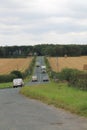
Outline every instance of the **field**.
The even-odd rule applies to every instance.
[[[1,58],[0,61],[0,74],[8,74],[12,71],[14,70],[18,70],[22,72],[26,71],[24,70],[27,69],[32,60],[32,57],[29,58]]]
[[[55,57],[48,57],[48,60],[51,66],[53,71],[59,72],[64,68],[71,68],[81,70],[87,70],[87,56],[83,56],[79,57],[57,57],[59,58]]]

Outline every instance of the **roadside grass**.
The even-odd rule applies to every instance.
[[[20,93],[30,98],[37,99],[43,101],[43,102],[48,104],[51,105],[55,105],[53,106],[61,108],[71,111],[73,113],[79,114],[79,115],[87,117],[87,91],[83,91],[72,87],[67,87],[69,86],[65,83],[58,83],[60,84],[52,82],[51,83],[39,85],[31,86],[30,87],[28,86],[21,88]]]
[[[7,82],[9,83],[0,83],[0,89],[11,88],[12,88],[12,82]]]

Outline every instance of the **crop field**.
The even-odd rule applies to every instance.
[[[28,58],[1,58],[0,61],[0,75],[3,74],[7,74],[14,70],[17,70],[23,72],[27,69],[32,60],[32,57]]]
[[[71,68],[81,70],[87,70],[87,56],[81,56],[79,57],[48,57],[48,60],[53,70],[53,71],[58,72],[60,72],[62,69],[67,68]]]

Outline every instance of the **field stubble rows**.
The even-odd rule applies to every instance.
[[[32,60],[32,57],[28,57],[30,58],[1,58],[0,61],[0,74],[7,74],[14,70],[18,70],[22,72],[24,72],[28,67]]]
[[[62,69],[67,68],[71,68],[81,70],[87,70],[87,56],[81,56],[79,57],[48,57],[48,60],[51,66],[53,71],[58,72],[60,72]]]

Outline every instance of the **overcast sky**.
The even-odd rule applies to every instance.
[[[87,44],[87,0],[0,0],[0,46],[7,45],[13,46],[14,45],[32,45],[48,43],[49,44]]]

